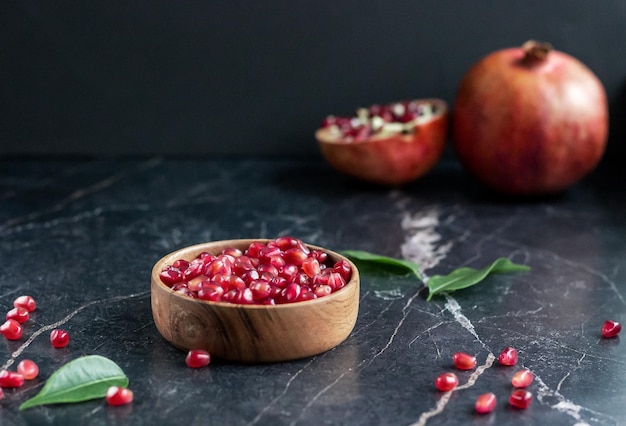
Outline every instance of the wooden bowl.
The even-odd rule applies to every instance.
[[[160,259],[153,267],[151,279],[151,302],[154,321],[160,334],[173,345],[183,350],[205,349],[215,357],[224,360],[249,363],[293,360],[317,355],[334,347],[346,339],[353,329],[357,318],[359,301],[359,273],[355,265],[348,259],[332,251],[317,246],[307,245],[311,249],[324,250],[333,261],[347,260],[352,268],[352,277],[345,287],[327,296],[311,300],[277,305],[243,305],[194,299],[175,292],[160,281],[159,274],[163,268],[178,259],[191,260],[204,251],[218,255],[225,247],[247,248],[252,241],[270,241],[263,239],[240,239],[210,242],[191,246],[173,252]]]

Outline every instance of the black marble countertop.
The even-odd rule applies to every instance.
[[[192,160],[150,159],[63,160],[0,159],[0,308],[8,310],[16,296],[29,293],[39,302],[19,342],[0,338],[0,367],[13,369],[23,357],[37,361],[41,376],[16,390],[5,389],[0,405],[0,424],[262,425],[503,425],[626,425],[626,345],[618,338],[602,339],[599,329],[606,318],[626,322],[626,198],[621,171],[604,166],[563,195],[539,200],[507,200],[486,192],[467,177],[453,158],[443,162],[427,177],[403,188],[389,189],[356,182],[329,169],[321,160],[230,158]],[[357,249],[418,261],[426,277],[446,273],[461,266],[481,267],[502,256],[532,267],[529,273],[495,275],[480,285],[426,301],[427,290],[417,278],[386,273],[363,275],[359,316],[353,333],[339,346],[321,355],[297,361],[258,365],[240,365],[217,361],[199,371],[185,366],[185,353],[168,344],[155,329],[150,306],[150,269],[160,257],[181,247],[210,240],[271,237],[288,234],[334,250]],[[39,391],[50,374],[66,362],[86,354],[99,354],[116,361],[128,376],[136,398],[130,406],[110,407],[101,399],[75,404],[45,406],[18,411],[19,404]],[[453,369],[451,357],[457,350],[477,355],[479,368],[470,372],[457,371],[461,386],[449,395],[438,392],[433,385],[436,375]],[[537,376],[529,388],[535,399],[528,410],[512,409],[508,403],[512,373],[525,366]],[[477,395],[493,391],[499,399],[494,413],[475,415],[473,405]],[[518,367],[501,367],[494,359],[506,345],[519,349]],[[67,329],[72,339],[65,349],[53,349],[49,342],[49,331],[56,327]]]

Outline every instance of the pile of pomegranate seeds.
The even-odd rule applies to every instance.
[[[191,261],[179,259],[164,268],[159,275],[162,282],[174,291],[192,298],[210,301],[240,304],[259,304],[272,305],[304,301],[326,296],[344,287],[350,279],[352,272],[350,264],[345,259],[332,263],[325,251],[310,249],[298,238],[284,236],[268,242],[252,242],[244,251],[234,248],[227,248],[217,255],[204,252]]]
[[[7,340],[20,340],[23,334],[23,328],[22,324],[26,323],[30,317],[30,313],[36,309],[36,302],[31,296],[23,295],[15,299],[13,303],[14,308],[10,310],[6,313],[6,320],[0,327],[0,332]]]
[[[524,389],[530,385],[534,379],[533,373],[527,369],[522,369],[513,374],[511,381],[514,388],[509,398],[509,404],[517,408],[524,409],[528,408],[532,400],[532,393]],[[474,405],[475,412],[481,414],[487,414],[492,412],[496,408],[497,399],[494,393],[489,392],[480,395],[476,398]],[[453,372],[447,372],[439,375],[435,380],[435,386],[439,391],[448,392],[455,390],[459,382],[458,377]],[[454,352],[452,359],[456,368],[464,371],[473,370],[477,364],[476,357],[464,352]],[[504,366],[512,366],[517,364],[518,358],[518,353],[515,348],[508,346],[501,353],[498,358],[499,363]]]
[[[601,328],[601,333],[604,338],[612,338],[617,336],[621,331],[621,325],[619,322],[612,320],[606,320]]]
[[[362,141],[374,135],[385,132],[396,133],[412,131],[416,119],[434,114],[434,105],[423,102],[409,101],[405,101],[382,105],[375,104],[367,108],[359,108],[354,116],[350,117],[327,116],[322,123],[322,127],[330,129],[337,136],[349,141]]]

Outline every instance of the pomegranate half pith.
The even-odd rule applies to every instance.
[[[353,117],[342,117],[328,116],[317,131],[316,136],[322,155],[331,166],[344,173],[366,181],[387,185],[399,185],[411,182],[425,174],[435,166],[443,154],[446,141],[448,121],[448,108],[446,103],[439,99],[422,99],[417,100],[397,102],[386,105],[373,105],[367,108],[360,108]]]
[[[608,135],[608,106],[605,91],[600,81],[591,70],[574,57],[553,49],[549,44],[529,41],[521,47],[504,49],[491,53],[472,66],[462,79],[456,97],[453,114],[453,137],[455,150],[459,158],[468,171],[487,186],[499,192],[516,195],[542,195],[561,192],[581,179],[595,168],[604,153]]]

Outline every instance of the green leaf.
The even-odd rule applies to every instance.
[[[516,264],[506,258],[499,258],[490,265],[484,268],[478,270],[466,267],[457,269],[445,276],[435,275],[429,279],[427,285],[429,289],[429,294],[427,300],[430,300],[435,295],[442,292],[450,292],[472,286],[479,283],[490,274],[527,271],[531,268],[525,265]]]
[[[104,397],[108,388],[112,386],[126,387],[128,383],[128,378],[117,364],[105,357],[97,355],[90,355],[81,357],[67,363],[51,375],[42,389],[37,395],[21,404],[20,410],[40,405],[62,403],[68,403],[79,402]]]
[[[366,251],[354,250],[345,250],[340,252],[340,253],[349,258],[356,263],[362,262],[379,266],[389,266],[397,268],[405,273],[409,272],[414,274],[418,279],[423,280],[418,266],[416,263],[406,260],[397,259],[371,253]]]

